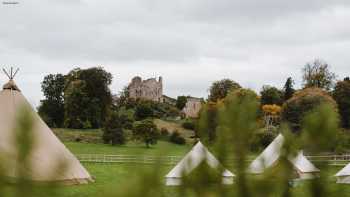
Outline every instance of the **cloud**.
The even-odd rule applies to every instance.
[[[65,73],[77,66],[85,67],[103,65],[114,74],[113,92],[118,92],[135,75],[146,77],[162,75],[165,81],[165,93],[171,96],[192,94],[194,96],[206,96],[208,88],[211,82],[225,77],[234,79],[244,86],[259,90],[264,83],[281,87],[287,77],[292,76],[300,84],[301,66],[315,58],[321,58],[327,61],[341,78],[349,74],[348,63],[350,59],[347,53],[350,49],[350,27],[346,24],[350,19],[350,1],[346,0],[323,1],[315,0],[304,1],[300,0],[291,1],[269,0],[179,0],[175,1],[165,0],[130,0],[126,1],[92,0],[57,0],[51,1],[33,0],[29,1],[19,0],[20,4],[13,6],[0,6],[0,64],[9,65],[18,65],[21,69],[19,82],[36,106],[41,98],[40,82],[46,73]]]

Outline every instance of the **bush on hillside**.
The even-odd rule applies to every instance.
[[[153,103],[152,109],[154,113],[154,116],[158,118],[172,117],[176,117],[180,115],[180,111],[174,106],[170,104],[166,103]]]
[[[169,134],[169,132],[167,128],[161,128],[160,133],[162,137],[167,137]]]
[[[134,116],[136,120],[144,120],[144,119],[156,117],[156,118],[175,117],[180,115],[180,112],[176,107],[166,103],[161,103],[145,100],[137,100],[135,106],[135,111]]]
[[[182,127],[189,130],[194,130],[195,129],[195,125],[193,121],[189,120],[186,120],[186,121],[182,123]]]
[[[170,135],[169,141],[176,144],[180,144],[181,145],[186,143],[186,142],[185,138],[181,136],[179,132],[176,130]]]
[[[152,103],[147,101],[140,101],[137,105],[135,109],[135,119],[138,120],[144,120],[144,119],[153,117],[154,115],[152,107]]]
[[[337,104],[329,94],[321,89],[317,88],[307,88],[295,93],[292,98],[286,101],[283,106],[281,115],[282,121],[285,121],[290,124],[291,129],[295,132],[300,130],[301,126],[301,122],[306,114],[310,112],[323,103],[329,104],[333,106],[334,110],[337,110]]]

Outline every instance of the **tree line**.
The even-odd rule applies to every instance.
[[[176,117],[180,116],[180,112],[187,102],[187,96],[178,96],[175,103],[169,104],[129,98],[127,86],[117,96],[113,95],[109,87],[112,82],[112,75],[101,67],[94,67],[86,69],[75,68],[66,74],[52,74],[45,76],[42,85],[42,90],[45,97],[38,108],[39,113],[50,127],[62,127],[78,129],[103,128],[103,139],[105,143],[121,144],[128,140],[126,133],[130,130],[135,138],[143,140],[147,146],[154,143],[161,134],[149,120],[155,118]],[[259,115],[261,128],[268,124],[278,127],[281,122],[288,122],[293,130],[298,131],[303,117],[317,105],[324,102],[330,102],[339,115],[341,126],[346,129],[350,129],[350,81],[348,77],[342,80],[336,80],[336,74],[332,72],[329,63],[316,59],[302,67],[302,89],[295,89],[293,80],[290,76],[281,87],[275,87],[268,85],[263,85],[259,93],[249,90],[259,98],[260,108]],[[211,140],[215,139],[217,127],[217,115],[219,107],[227,96],[234,91],[244,89],[240,84],[231,79],[223,79],[213,82],[209,89],[209,94],[198,120],[191,121],[198,125],[202,122],[206,123],[205,132],[197,126],[193,126],[198,136],[204,133]],[[262,136],[262,144],[267,144],[274,137],[266,131]]]
[[[305,116],[313,111],[318,106],[325,103],[329,104],[338,115],[340,126],[346,129],[350,129],[350,84],[349,77],[337,81],[336,74],[331,71],[330,65],[318,59],[306,64],[302,69],[302,86],[299,90],[294,88],[294,80],[289,76],[282,87],[275,87],[268,85],[263,85],[259,95],[252,90],[242,88],[240,84],[230,79],[224,79],[214,82],[210,87],[208,100],[202,110],[199,121],[199,125],[206,125],[202,128],[198,128],[198,134],[201,138],[205,138],[210,142],[215,141],[218,134],[218,128],[217,115],[221,106],[224,105],[226,97],[234,92],[249,91],[259,99],[259,119],[257,120],[260,124],[260,128],[264,128],[264,132],[256,132],[256,136],[261,135],[258,145],[269,144],[279,131],[281,124],[287,124],[294,133],[300,133],[302,122]],[[334,131],[334,135],[339,136],[339,140],[347,141],[343,144],[349,144],[346,137],[347,133]],[[270,134],[275,128],[275,133]]]
[[[202,162],[197,168],[183,176],[181,180],[182,184],[176,189],[164,187],[164,175],[161,169],[162,161],[146,168],[129,168],[135,171],[133,177],[128,173],[125,181],[112,187],[108,184],[99,191],[104,191],[104,196],[143,196],[148,197],[173,195],[178,196],[214,196],[257,197],[280,196],[286,197],[303,196],[323,197],[334,196],[347,196],[344,186],[333,184],[334,180],[333,175],[335,169],[330,166],[330,161],[318,162],[313,163],[320,172],[316,176],[303,182],[297,179],[300,175],[292,164],[290,159],[295,157],[300,150],[310,149],[316,155],[324,153],[336,139],[334,131],[338,129],[338,122],[337,113],[332,105],[324,104],[317,107],[310,113],[304,117],[301,129],[303,131],[298,138],[285,126],[280,128],[285,140],[281,146],[277,165],[265,170],[262,175],[253,176],[249,171],[247,164],[250,155],[249,148],[250,141],[259,126],[257,121],[259,117],[260,99],[254,91],[248,89],[240,88],[229,92],[224,99],[220,99],[216,120],[218,125],[217,129],[218,133],[216,142],[211,149],[222,165],[218,165],[216,170],[206,162]],[[17,137],[14,141],[14,153],[19,157],[14,169],[18,173],[15,180],[4,175],[8,162],[1,162],[0,175],[0,189],[3,196],[28,196],[32,197],[49,196],[62,196],[68,191],[59,184],[39,184],[29,172],[38,167],[32,165],[28,157],[32,151],[34,140],[30,134],[33,126],[32,120],[27,113],[21,113],[18,122],[18,128],[14,130]],[[233,185],[222,185],[224,166],[231,166],[235,174]],[[59,161],[59,165],[53,165],[51,175],[54,177],[66,172],[68,163]],[[207,123],[202,121],[201,116],[199,128],[205,128]],[[306,88],[301,96],[308,95],[312,89]],[[295,93],[289,101],[296,99]],[[136,126],[139,130],[145,130],[140,126]],[[115,121],[122,120],[116,116]],[[317,91],[325,92],[318,88]]]
[[[329,64],[321,60],[317,59],[312,62],[306,64],[302,70],[302,86],[300,90],[296,90],[294,87],[294,81],[290,76],[286,81],[282,88],[275,87],[268,85],[263,85],[261,91],[259,92],[260,102],[261,106],[268,105],[275,105],[280,106],[287,105],[289,99],[291,99],[296,92],[300,92],[311,87],[315,92],[317,91],[322,92],[323,96],[328,96],[335,101],[336,106],[341,118],[341,123],[344,128],[350,128],[350,84],[349,77],[347,77],[342,80],[336,80],[336,74],[331,71]],[[230,79],[222,79],[224,80],[217,81],[213,83],[209,90],[210,93],[208,99],[209,102],[216,102],[225,98],[230,91],[234,91],[242,87],[236,82]],[[310,95],[314,91],[309,91]]]

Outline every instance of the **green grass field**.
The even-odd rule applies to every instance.
[[[156,167],[160,175],[165,175],[173,166],[158,166],[146,165],[124,164],[84,164],[88,171],[96,178],[96,182],[87,185],[73,186],[68,186],[62,187],[62,191],[60,191],[60,196],[65,197],[71,197],[75,196],[84,197],[103,196],[107,194],[111,191],[123,188],[123,185],[135,183],[131,180],[136,179],[140,175],[138,170],[142,169],[146,171],[150,171]],[[340,185],[335,183],[333,178],[331,178],[329,183],[333,189],[340,188],[346,191],[344,196],[350,196],[350,186],[346,185]],[[163,190],[165,196],[177,196],[176,187],[168,187],[164,185]],[[306,195],[305,185],[302,184],[292,189],[298,196],[302,197]],[[333,168],[332,173],[338,170],[338,168]]]
[[[135,188],[140,184],[133,181],[140,178],[142,173],[153,171],[155,170],[158,174],[159,178],[164,182],[164,177],[173,166],[167,165],[156,166],[149,164],[113,164],[91,163],[82,163],[95,179],[95,182],[86,185],[72,186],[66,186],[60,187],[59,196],[66,197],[86,197],[105,196],[111,191],[116,191],[127,188],[135,184]],[[87,130],[83,131],[77,130],[55,129],[55,132],[68,148],[75,154],[95,154],[116,155],[120,154],[125,155],[143,155],[152,156],[156,155],[167,156],[183,156],[191,149],[191,145],[177,145],[161,140],[155,145],[148,149],[143,143],[130,142],[126,145],[114,146],[103,144],[100,139],[102,134],[101,130]],[[329,173],[329,184],[333,190],[341,188],[340,189],[344,190],[344,196],[350,196],[350,185],[343,185],[335,184],[335,180],[333,176],[341,167],[333,167]],[[305,184],[292,188],[293,193],[300,197],[307,196]],[[173,187],[167,187],[163,185],[162,188],[163,196],[177,196],[177,189]],[[174,128],[177,127],[175,124],[166,124],[160,121],[157,125]],[[75,142],[77,138],[84,139],[80,142]],[[234,169],[228,168],[234,173],[235,173]]]
[[[148,179],[140,181],[144,173],[152,173],[152,176],[158,177],[161,182],[160,191],[164,197],[171,197],[180,196],[177,187],[169,187],[164,185],[164,177],[173,166],[169,165],[143,164],[129,164],[125,163],[121,164],[91,163],[82,163],[89,172],[94,178],[96,182],[84,185],[66,186],[60,186],[57,191],[59,197],[84,197],[123,196],[128,196],[128,192],[137,191],[143,184],[150,188]],[[100,144],[95,144],[72,142],[66,142],[65,145],[75,154],[125,154],[158,155],[160,152],[163,156],[168,155],[172,155],[181,156],[190,150],[190,145],[181,146],[162,141],[161,140],[158,144],[148,149],[142,144],[133,143],[121,146],[115,146]],[[342,167],[333,167],[329,173],[329,180],[328,180],[331,190],[335,190],[340,189],[344,191],[341,197],[350,196],[350,185],[343,185],[335,184],[335,178],[332,176]],[[302,197],[308,196],[306,187],[307,183],[302,183],[291,189],[295,196]],[[107,195],[114,191],[126,191],[127,193],[115,195]],[[40,194],[46,191],[40,187],[34,189]],[[230,187],[230,191],[237,191],[234,185]],[[234,174],[235,170],[231,167],[228,167]],[[337,196],[331,194],[328,196]],[[165,150],[167,154],[163,154]],[[275,197],[279,195],[271,195]]]
[[[125,184],[129,181],[138,177],[140,173],[150,171],[156,168],[160,175],[163,176],[174,166],[167,165],[155,166],[147,164],[101,164],[83,163],[83,164],[89,172],[95,179],[95,182],[87,185],[71,186],[66,186],[61,188],[62,190],[59,196],[66,197],[80,196],[83,197],[104,196],[107,192],[112,190],[121,185]],[[163,141],[158,141],[158,143],[150,148],[146,148],[144,144],[134,142],[119,146],[114,146],[103,144],[97,144],[73,142],[66,142],[65,145],[75,154],[111,154],[115,155],[119,154],[128,155],[146,155],[150,156],[155,155],[164,155],[166,152],[166,156],[183,156],[190,150],[191,146],[189,145],[178,145]]]
[[[74,197],[72,196],[86,197],[103,196],[109,192],[114,190],[125,184],[130,183],[132,179],[136,179],[139,174],[138,173],[140,169],[146,170],[151,170],[153,166],[151,165],[124,164],[83,164],[86,168],[95,178],[95,182],[86,185],[72,186],[64,186],[61,195],[63,197]],[[157,168],[160,174],[164,174],[171,169],[171,166],[158,166]]]
[[[101,164],[83,163],[83,164],[95,179],[97,182],[86,185],[74,186],[66,186],[61,188],[60,196],[67,197],[79,196],[83,197],[104,196],[109,192],[118,189],[124,185],[128,185],[133,183],[132,180],[137,179],[141,173],[140,169],[144,170],[141,172],[156,170],[160,175],[162,180],[165,180],[162,178],[173,166],[168,165],[156,166],[148,164]],[[144,144],[133,143],[121,146],[115,146],[100,144],[94,144],[71,142],[64,143],[74,154],[109,154],[156,155],[163,153],[165,149],[168,155],[181,156],[190,150],[190,145],[181,146],[162,141],[159,142],[159,143],[151,148],[145,148]],[[343,185],[335,184],[335,180],[333,176],[341,167],[333,167],[329,176],[329,183],[332,189],[341,189],[345,191],[345,196],[350,193],[350,185]],[[301,184],[291,190],[298,196],[306,196],[305,184]],[[165,192],[164,196],[176,196],[176,188],[163,186],[163,192]]]
[[[103,144],[80,143],[74,142],[65,142],[66,147],[70,149],[74,154],[105,154],[116,155],[120,154],[131,155],[157,155],[162,154],[166,152],[166,156],[179,156],[183,155],[190,149],[190,145],[178,145],[174,144],[164,141],[158,141],[157,144],[147,149],[144,143],[131,142],[125,145],[111,146],[113,145]]]

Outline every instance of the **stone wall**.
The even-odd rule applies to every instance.
[[[199,116],[199,112],[202,107],[202,99],[200,98],[188,97],[187,100],[187,102],[185,106],[182,111],[185,115],[187,117],[193,118],[197,118]]]

